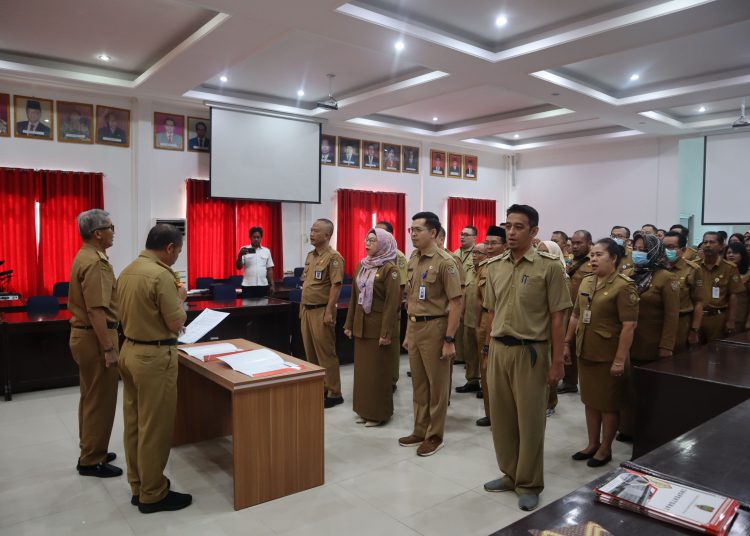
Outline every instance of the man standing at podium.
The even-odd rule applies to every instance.
[[[107,451],[112,429],[116,406],[119,374],[117,369],[118,351],[118,310],[114,272],[105,251],[113,245],[114,227],[107,211],[94,209],[79,214],[77,221],[83,244],[75,256],[71,267],[68,308],[72,316],[70,342],[71,353],[79,368],[80,388],[79,417],[79,437],[80,455],[77,468],[80,475],[104,478],[122,476],[122,469],[108,463],[115,459],[116,455]]]

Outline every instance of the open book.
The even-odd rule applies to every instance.
[[[278,354],[266,348],[247,351],[218,356],[220,360],[226,363],[235,370],[252,377],[256,377],[269,374],[293,370],[300,370],[301,367],[292,363],[284,361]]]

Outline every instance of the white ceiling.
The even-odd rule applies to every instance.
[[[385,136],[426,137],[441,143],[503,151],[521,151],[581,140],[694,133],[730,124],[742,96],[750,96],[750,0],[448,0],[361,0],[348,4],[338,0],[131,0],[122,3],[114,0],[15,0],[4,3],[0,27],[0,79],[55,85],[198,104],[211,101],[319,117],[332,125],[353,126]],[[327,72],[336,74],[333,88],[340,105],[338,112],[317,108],[315,102],[328,94]],[[493,24],[501,12],[509,21],[503,29]],[[114,59],[105,65],[95,58],[104,51]],[[392,46],[399,39],[406,45],[400,53]],[[635,71],[642,77],[635,84],[627,79]],[[230,79],[223,85],[218,78],[224,74]],[[306,93],[300,100],[296,93],[301,87]],[[32,20],[34,32],[24,30]],[[708,112],[696,113],[702,103]]]

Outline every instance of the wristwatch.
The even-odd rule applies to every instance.
[[[489,353],[489,345],[484,345],[482,349],[482,353],[487,354]]]
[[[451,343],[451,344],[455,343],[455,337],[447,336],[446,337],[445,335],[444,340],[446,343]]]
[[[695,333],[699,333],[699,328],[696,328],[692,327],[688,330],[691,332]]]

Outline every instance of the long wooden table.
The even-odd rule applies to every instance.
[[[323,413],[324,369],[282,353],[283,359],[301,366],[301,370],[263,378],[253,378],[235,371],[221,361],[204,362],[179,352],[178,401],[173,445],[177,446],[228,435],[232,436],[234,483],[234,509],[241,509],[321,485],[324,481],[324,428]],[[257,349],[263,346],[241,339],[225,340],[242,349]]]

